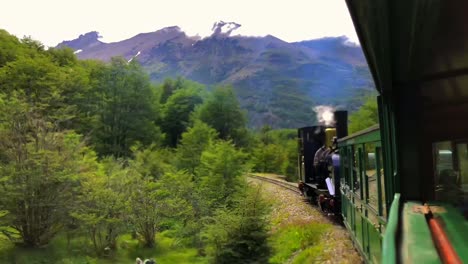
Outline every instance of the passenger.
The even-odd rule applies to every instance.
[[[316,167],[318,166],[320,161],[322,160],[324,155],[327,150],[326,146],[324,144],[322,147],[317,150],[314,156],[313,164],[315,168]]]

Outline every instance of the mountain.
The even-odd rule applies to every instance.
[[[169,27],[153,32],[139,34],[129,39],[112,43],[101,43],[98,32],[92,32],[82,35],[77,39],[60,43],[59,47],[66,46],[72,48],[80,59],[96,59],[107,61],[114,56],[122,56],[128,60],[137,59],[149,73],[153,81],[160,82],[166,78],[181,76],[210,86],[229,84],[235,88],[243,108],[247,110],[251,127],[257,127],[267,124],[273,127],[299,127],[313,124],[315,120],[314,106],[326,104],[353,111],[360,105],[359,96],[374,92],[373,82],[363,54],[360,47],[347,41],[346,37],[333,37],[290,43],[270,35],[262,37],[249,37],[232,34],[242,25],[222,21],[214,24],[212,36],[204,38],[187,36],[178,26]]]

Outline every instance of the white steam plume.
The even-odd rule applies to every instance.
[[[313,108],[313,109],[316,113],[319,124],[327,126],[333,126],[335,123],[334,116],[335,108],[334,108],[331,106],[320,105]]]

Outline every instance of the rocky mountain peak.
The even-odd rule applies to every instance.
[[[103,44],[99,39],[101,37],[97,31],[92,31],[81,35],[76,39],[68,41],[64,41],[57,45],[60,47],[66,46],[76,50],[79,49],[83,49],[92,47]]]
[[[181,28],[178,26],[168,26],[170,27],[166,27],[159,30],[157,31],[166,32],[182,32]]]
[[[233,22],[229,22],[219,21],[217,22],[215,22],[212,28],[212,32],[213,32],[211,36],[214,37],[218,36],[229,37],[232,32],[241,27],[241,25],[237,23]]]

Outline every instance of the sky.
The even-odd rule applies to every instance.
[[[217,21],[234,22],[241,24],[241,28],[237,29],[234,33],[248,36],[263,36],[269,34],[289,42],[306,40],[329,36],[347,36],[351,42],[358,43],[354,28],[344,0],[208,0],[91,0],[6,0],[2,5],[0,13],[0,28],[20,38],[24,36],[30,36],[48,46],[54,46],[64,40],[71,40],[76,38],[80,35],[91,31],[98,31],[102,37],[101,42],[114,42],[129,38],[140,33],[155,31],[164,27],[177,25],[190,36],[198,35],[202,37],[210,35],[213,24]]]

